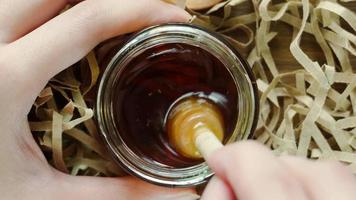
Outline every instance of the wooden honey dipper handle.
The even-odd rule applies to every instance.
[[[196,129],[195,138],[195,145],[205,160],[206,160],[211,153],[224,146],[216,136],[216,134],[212,132],[209,128],[202,126],[200,127]]]

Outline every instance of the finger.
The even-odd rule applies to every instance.
[[[56,74],[77,61],[85,55],[100,42],[114,36],[134,31],[149,25],[173,21],[187,21],[191,16],[184,11],[172,5],[156,0],[102,0],[98,1],[94,0],[88,0],[78,4],[71,9],[57,17],[54,18],[34,31],[7,46],[7,60],[16,71],[16,75],[20,81],[22,80],[26,86],[26,91],[31,94],[38,93],[48,80]],[[36,80],[36,84],[28,84],[32,80]],[[20,51],[21,53],[21,59],[17,59]],[[18,83],[15,85],[22,85]]]
[[[47,21],[51,18],[63,8],[66,3],[66,0],[9,0],[5,1],[1,1],[0,6],[0,43],[9,43],[19,38],[32,30]]]
[[[282,157],[281,159],[285,164],[300,181],[308,189],[307,191],[311,199],[315,199],[332,200],[336,199],[349,200],[355,199],[356,195],[356,180],[352,173],[350,169],[340,163],[333,161],[316,162],[308,161],[301,158],[291,157]]]
[[[177,189],[161,187],[153,185],[131,177],[119,178],[109,178],[87,177],[75,177],[67,175],[59,175],[62,176],[60,183],[60,189],[58,189],[58,183],[56,189],[56,199],[76,199],[95,200],[99,199],[112,200],[122,199],[147,200],[163,200],[167,199],[178,200],[194,200],[200,198],[193,189]]]
[[[270,199],[278,200],[283,199],[292,199],[299,200],[306,199],[305,193],[299,182],[295,179],[278,159],[266,148],[259,144],[252,142],[240,142],[235,144],[226,146],[215,152],[207,160],[209,165],[218,177],[230,184],[238,198],[242,200],[247,199],[251,200]]]
[[[202,197],[201,200],[217,200],[215,199],[224,200],[234,200],[236,199],[234,194],[229,185],[219,178],[215,176],[215,177],[212,178],[209,183],[205,189]]]

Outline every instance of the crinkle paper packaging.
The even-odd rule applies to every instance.
[[[191,22],[220,33],[245,55],[256,77],[260,98],[260,114],[255,139],[268,147],[277,155],[285,154],[302,156],[312,159],[335,159],[347,164],[356,173],[356,66],[356,17],[355,13],[356,3],[351,0],[323,0],[319,1],[297,0],[282,1],[276,4],[268,0],[172,0],[166,1],[187,9],[193,16]],[[29,116],[29,122],[33,135],[51,164],[61,171],[75,175],[108,176],[119,176],[125,174],[109,158],[100,142],[96,125],[92,118],[96,84],[103,69],[102,60],[108,57],[111,48],[120,43],[120,39],[112,39],[98,46],[78,63],[51,79],[38,97]],[[286,36],[286,33],[274,28],[277,24],[284,24],[290,31],[287,42],[289,47],[276,54],[270,47],[273,41]],[[319,46],[317,50],[323,56],[319,59],[314,58],[305,52],[301,41],[308,35],[312,37],[314,42]],[[299,67],[292,69],[286,64],[276,64],[276,57],[284,57],[283,52],[289,52]],[[242,12],[240,7],[251,7]],[[348,7],[354,8],[353,12]]]

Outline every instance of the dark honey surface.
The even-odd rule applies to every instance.
[[[122,73],[120,80],[117,84],[113,104],[115,123],[127,145],[137,154],[148,161],[164,166],[178,168],[188,167],[201,162],[203,160],[186,158],[175,151],[169,143],[165,125],[167,114],[174,103],[179,102],[182,98],[186,98],[190,96],[195,96],[208,99],[216,104],[220,109],[224,119],[225,140],[231,135],[237,119],[237,105],[238,97],[234,81],[229,72],[219,60],[208,52],[200,48],[186,44],[176,44],[175,43],[161,45],[147,50],[131,60]]]

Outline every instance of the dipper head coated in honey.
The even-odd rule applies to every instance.
[[[216,137],[220,142],[224,139],[224,119],[219,107],[209,100],[201,97],[187,97],[179,101],[173,107],[170,111],[168,115],[167,124],[167,131],[169,142],[176,151],[183,156],[194,159],[198,159],[202,157],[195,143],[199,132],[199,129],[204,128],[209,129]]]

